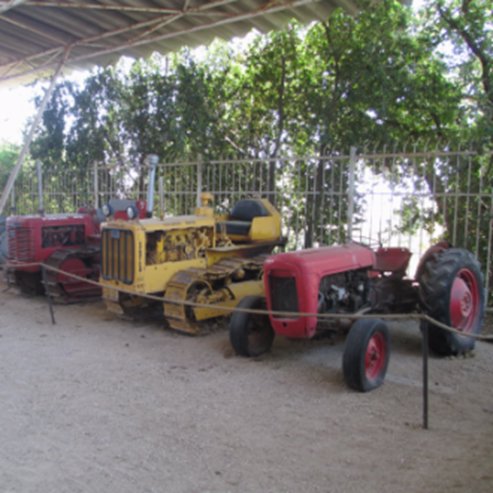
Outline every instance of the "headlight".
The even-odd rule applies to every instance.
[[[102,211],[104,215],[104,216],[108,217],[112,215],[113,211],[112,212],[112,207],[108,204],[106,204],[102,206]]]
[[[131,220],[136,218],[138,213],[137,212],[136,208],[133,206],[129,206],[126,211],[127,213],[128,218]]]

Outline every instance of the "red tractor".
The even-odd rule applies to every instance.
[[[41,294],[46,293],[63,301],[70,302],[101,296],[101,288],[83,281],[75,279],[58,272],[47,269],[43,280],[40,263],[44,263],[62,271],[71,273],[95,281],[99,280],[100,264],[100,225],[105,215],[124,220],[138,216],[142,218],[147,216],[145,201],[112,200],[100,211],[86,211],[82,210],[78,213],[17,216],[7,218],[6,234],[8,243],[8,252],[6,269],[8,282],[20,287],[22,292],[30,294]]]
[[[264,266],[265,297],[251,296],[243,299],[237,307],[247,309],[268,309],[269,316],[235,311],[230,320],[230,341],[237,354],[248,357],[257,356],[271,349],[275,334],[292,338],[311,338],[327,327],[327,322],[335,323],[317,314],[371,314],[408,313],[420,310],[436,320],[466,333],[475,334],[481,330],[485,302],[482,275],[478,261],[468,250],[451,247],[447,242],[442,242],[429,249],[421,259],[414,279],[405,278],[405,273],[412,253],[406,248],[379,248],[375,250],[357,243],[277,254],[268,258]],[[389,359],[389,330],[384,320],[373,318],[361,318],[351,325],[346,340],[343,356],[343,372],[346,382],[350,387],[360,391],[369,391],[383,384]],[[458,355],[474,349],[474,339],[429,324],[429,347],[439,355]]]

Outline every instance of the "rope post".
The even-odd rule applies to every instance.
[[[52,325],[56,325],[56,322],[54,314],[53,305],[53,301],[51,295],[47,293],[46,295],[48,302],[49,310],[51,318],[52,324]],[[47,284],[46,269],[44,265],[41,266],[42,271],[42,275],[43,283],[46,287]]]
[[[423,387],[423,429],[428,429],[428,370],[429,348],[429,324],[425,322],[421,324],[422,336],[422,354],[423,358],[422,363]]]

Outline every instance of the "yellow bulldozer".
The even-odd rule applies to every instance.
[[[101,278],[104,299],[108,309],[117,313],[136,314],[156,303],[142,295],[165,296],[164,316],[171,328],[191,334],[200,334],[202,321],[228,314],[217,305],[233,308],[246,296],[263,294],[263,262],[276,246],[283,246],[286,240],[282,237],[280,214],[268,200],[253,198],[240,200],[232,208],[230,214],[215,215],[210,203],[212,199],[211,194],[202,194],[202,205],[191,215],[176,216],[162,219],[151,217],[126,221],[117,220],[104,223],[102,227]],[[153,201],[150,193],[147,200],[148,216],[152,215]],[[153,190],[153,172],[148,189]],[[127,210],[129,217],[133,217],[133,211]]]

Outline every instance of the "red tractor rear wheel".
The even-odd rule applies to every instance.
[[[479,264],[475,257],[467,250],[455,248],[451,248],[434,255],[424,264],[420,280],[419,288],[421,304],[425,312],[438,321],[455,328],[463,333],[476,334],[480,332],[484,315],[484,299],[483,278]],[[475,339],[445,330],[427,322],[422,322],[429,326],[429,341],[430,349],[436,353],[445,356],[462,354],[473,349],[475,344]]]
[[[390,353],[390,340],[388,327],[382,320],[376,319],[360,319],[353,324],[346,340],[343,356],[343,372],[345,380],[348,386],[358,391],[365,392],[376,389],[383,383],[386,373],[388,365]]]

